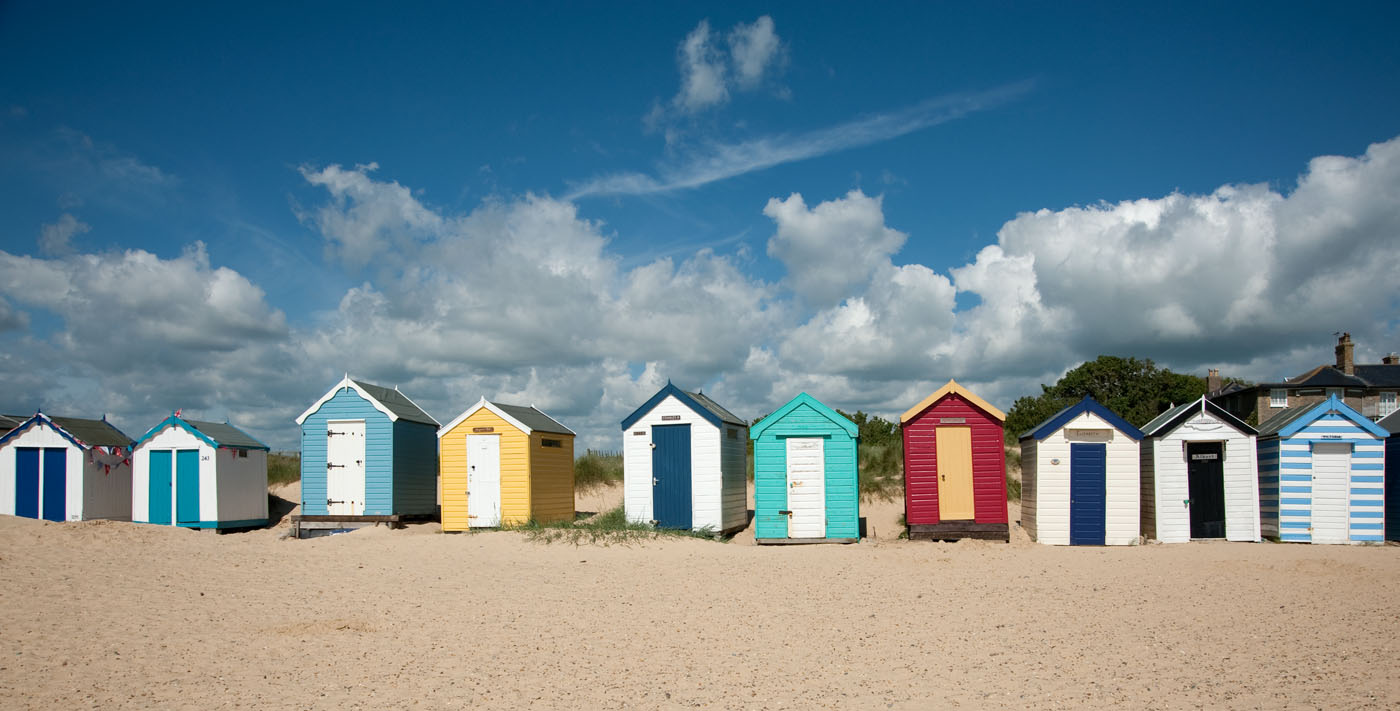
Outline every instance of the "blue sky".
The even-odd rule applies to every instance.
[[[43,2],[0,5],[0,371],[0,409],[111,416],[134,435],[172,409],[237,422],[280,448],[295,443],[294,417],[345,372],[402,389],[444,422],[481,396],[535,402],[579,430],[591,446],[615,447],[617,421],[668,379],[713,393],[746,418],[768,412],[804,388],[835,406],[894,414],[951,376],[971,383],[1002,407],[1097,353],[1144,356],[1193,373],[1212,366],[1252,379],[1281,377],[1329,359],[1333,330],[1353,331],[1361,359],[1400,349],[1397,229],[1400,225],[1400,49],[1389,31],[1400,14],[1393,4],[1124,7],[1120,4],[698,5],[308,5],[269,7],[144,4],[75,9]]]

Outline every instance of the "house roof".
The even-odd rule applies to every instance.
[[[255,449],[270,451],[269,447],[249,435],[240,429],[228,423],[216,423],[188,420],[173,414],[149,430],[136,441],[135,446],[139,446],[168,426],[180,427],[216,448]]]
[[[858,428],[853,422],[805,392],[804,391],[773,413],[764,418],[750,428],[750,439],[757,440],[765,430],[781,420],[789,413],[803,405],[807,405],[843,429],[853,438],[858,437]]]
[[[946,384],[901,415],[900,422],[905,423],[917,416],[929,407],[943,398],[953,394],[959,395],[998,420],[1004,422],[1006,417],[1004,413],[951,379]]]
[[[43,422],[51,426],[67,439],[76,445],[85,449],[94,446],[125,447],[133,445],[131,439],[104,419],[99,420],[65,417],[51,417],[40,413],[36,414],[12,427],[0,439],[0,444],[8,441],[28,428],[32,422]],[[7,420],[12,419],[8,416],[3,417]]]
[[[1324,401],[1315,405],[1290,408],[1283,411],[1261,424],[1258,430],[1260,436],[1272,436],[1287,437],[1297,433],[1312,422],[1332,412],[1342,416],[1373,435],[1382,438],[1388,437],[1388,432],[1362,415],[1339,399],[1335,395],[1331,395]]]
[[[0,415],[0,436],[14,429],[29,418],[17,415]]]
[[[1396,410],[1386,417],[1378,421],[1377,425],[1382,428],[1393,434],[1400,434],[1400,410]]]
[[[495,414],[526,434],[536,431],[575,436],[574,432],[541,411],[531,406],[512,405],[490,402],[483,398],[467,409],[447,424],[440,427],[437,433],[439,438],[456,427],[476,412],[484,408]]]
[[[344,388],[351,388],[372,406],[389,417],[391,421],[403,420],[436,426],[440,424],[409,398],[396,389],[392,389],[352,379],[347,375],[294,421],[300,424]]]
[[[1256,434],[1255,429],[1203,396],[1198,400],[1185,403],[1167,410],[1145,425],[1141,430],[1145,436],[1156,436],[1173,430],[1199,412],[1208,412],[1235,429],[1246,434]]]
[[[1282,382],[1260,383],[1254,388],[1261,389],[1288,389],[1333,387],[1354,388],[1400,388],[1400,365],[1374,364],[1354,365],[1354,375],[1349,375],[1332,365],[1321,365]],[[1223,388],[1220,394],[1227,394]]]
[[[1374,364],[1358,365],[1354,368],[1357,377],[1373,387],[1400,387],[1400,365]]]
[[[1122,418],[1087,395],[1082,400],[1066,407],[1034,428],[1021,435],[1022,440],[1030,438],[1041,440],[1059,430],[1076,417],[1085,413],[1091,413],[1099,417],[1124,434],[1135,440],[1141,440],[1144,436],[1142,432]]]
[[[625,431],[668,397],[674,397],[702,417],[718,427],[725,423],[741,426],[747,426],[747,422],[739,418],[702,393],[685,391],[668,382],[665,386],[621,422],[621,428]]]

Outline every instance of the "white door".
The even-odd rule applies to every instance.
[[[1348,543],[1348,522],[1351,445],[1347,443],[1314,443],[1312,455],[1313,472],[1311,513],[1312,543]]]
[[[499,435],[467,435],[468,497],[468,527],[499,527],[501,522],[500,463]]]
[[[328,515],[363,515],[365,508],[365,453],[366,449],[365,422],[361,420],[348,421],[327,421],[327,475],[326,479],[327,511]]]
[[[788,534],[789,538],[822,538],[826,537],[824,450],[824,438],[787,438],[786,443],[786,465],[789,518]]]

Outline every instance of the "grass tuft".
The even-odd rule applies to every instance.
[[[859,489],[862,499],[869,501],[892,501],[904,496],[904,481],[902,444],[897,441],[883,444],[859,447],[858,480]]]
[[[575,488],[585,491],[623,481],[623,467],[621,452],[606,452],[590,449],[575,461],[574,474]]]
[[[269,453],[267,461],[268,486],[276,486],[295,482],[300,480],[300,453]]]
[[[669,538],[702,538],[713,539],[717,536],[711,529],[689,530],[657,529],[648,524],[628,522],[622,505],[583,521],[544,523],[533,521],[515,525],[503,526],[501,530],[511,530],[523,533],[529,541],[548,544],[559,542],[581,545],[585,544],[606,546],[614,544],[626,545],[637,542]]]

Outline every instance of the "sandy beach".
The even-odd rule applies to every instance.
[[[531,543],[515,532],[441,534],[435,525],[370,529],[313,540],[284,540],[285,527],[230,535],[113,522],[53,523],[0,517],[0,704],[7,708],[93,707],[400,708],[928,708],[1067,707],[1394,708],[1400,701],[1399,548],[1205,543],[1115,548],[1050,548],[1014,535],[1012,543],[896,541],[893,525],[875,541],[845,546],[753,547],[742,535],[727,543],[680,538],[606,547]],[[579,510],[599,510],[617,494],[607,490],[579,496]],[[896,503],[866,507],[878,532]]]

